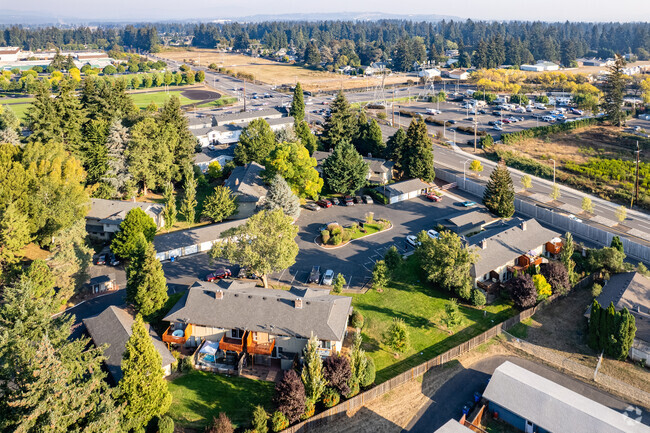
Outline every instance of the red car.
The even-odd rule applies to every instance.
[[[429,200],[436,202],[438,202],[442,200],[442,197],[432,193],[427,193],[426,196]]]
[[[345,196],[344,199],[345,205],[348,206],[352,206],[354,205],[354,201],[352,197],[350,196]]]
[[[503,124],[507,124],[512,123],[509,119],[503,119],[502,122]]]
[[[230,269],[226,268],[218,268],[218,269],[211,273],[206,276],[206,281],[211,282],[215,281],[215,280],[227,278],[231,276],[231,272]]]
[[[318,205],[324,208],[328,208],[332,206],[332,202],[326,199],[320,199],[322,200],[318,200],[317,203]]]

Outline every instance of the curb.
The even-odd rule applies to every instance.
[[[392,230],[394,226],[391,221],[390,226],[386,229],[355,239],[352,239],[349,241],[343,244],[336,246],[329,247],[325,247],[317,242],[317,239],[321,236],[316,236],[313,241],[315,245],[316,245],[320,248],[326,250],[334,250],[342,248],[350,244],[351,242],[361,240],[382,233]]]

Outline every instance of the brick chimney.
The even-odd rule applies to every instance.
[[[294,301],[294,307],[297,309],[302,309],[303,307],[303,299],[301,298],[296,298]]]
[[[220,300],[224,299],[223,298],[223,291],[219,289],[220,290],[216,290],[215,295],[215,299]]]
[[[483,239],[482,241],[481,239],[480,245],[481,249],[486,249],[487,247],[487,239]]]
[[[526,231],[527,229],[527,223],[528,222],[524,221],[521,223],[521,227],[522,231]]]

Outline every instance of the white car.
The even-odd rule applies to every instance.
[[[439,238],[439,233],[436,231],[432,229],[431,229],[427,231],[427,234],[430,238],[435,239]]]
[[[503,128],[499,127],[501,126],[496,125],[491,129],[498,131],[503,131]]]
[[[580,223],[584,222],[579,218],[576,216],[572,214],[570,214],[569,213],[568,218],[579,223]]]
[[[406,242],[410,245],[414,247],[421,245],[421,243],[417,241],[417,237],[413,235],[408,235],[406,238]]]
[[[334,272],[333,270],[329,269],[328,268],[323,275],[322,280],[322,285],[326,285],[328,286],[333,284]]]

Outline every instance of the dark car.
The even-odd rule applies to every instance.
[[[97,258],[95,262],[96,265],[105,265],[106,263],[106,255],[104,254],[100,254]]]
[[[487,111],[483,109],[480,109],[479,112],[481,114],[487,114]]]
[[[309,277],[308,283],[318,283],[320,280],[320,267],[318,266],[313,266]]]
[[[494,111],[493,110],[492,115],[497,116],[501,116],[503,113],[500,111]]]
[[[350,196],[345,196],[344,201],[346,206],[353,206],[354,204],[353,198]]]
[[[338,198],[334,197],[330,198],[329,200],[333,205],[337,205],[341,204],[341,202]]]
[[[457,122],[456,120],[452,119],[451,120],[447,120],[447,123],[452,124],[456,124]]]
[[[357,204],[362,204],[363,202],[362,197],[360,196],[355,196],[354,198],[354,202]]]
[[[117,266],[121,263],[119,261],[114,254],[113,255],[112,253],[108,255],[107,260],[108,264],[111,266]]]
[[[332,206],[332,202],[326,199],[321,199],[316,202],[318,205],[324,208],[328,208]]]
[[[211,282],[220,279],[228,278],[232,275],[230,269],[224,267],[220,268],[219,268],[206,276],[206,281]]]

